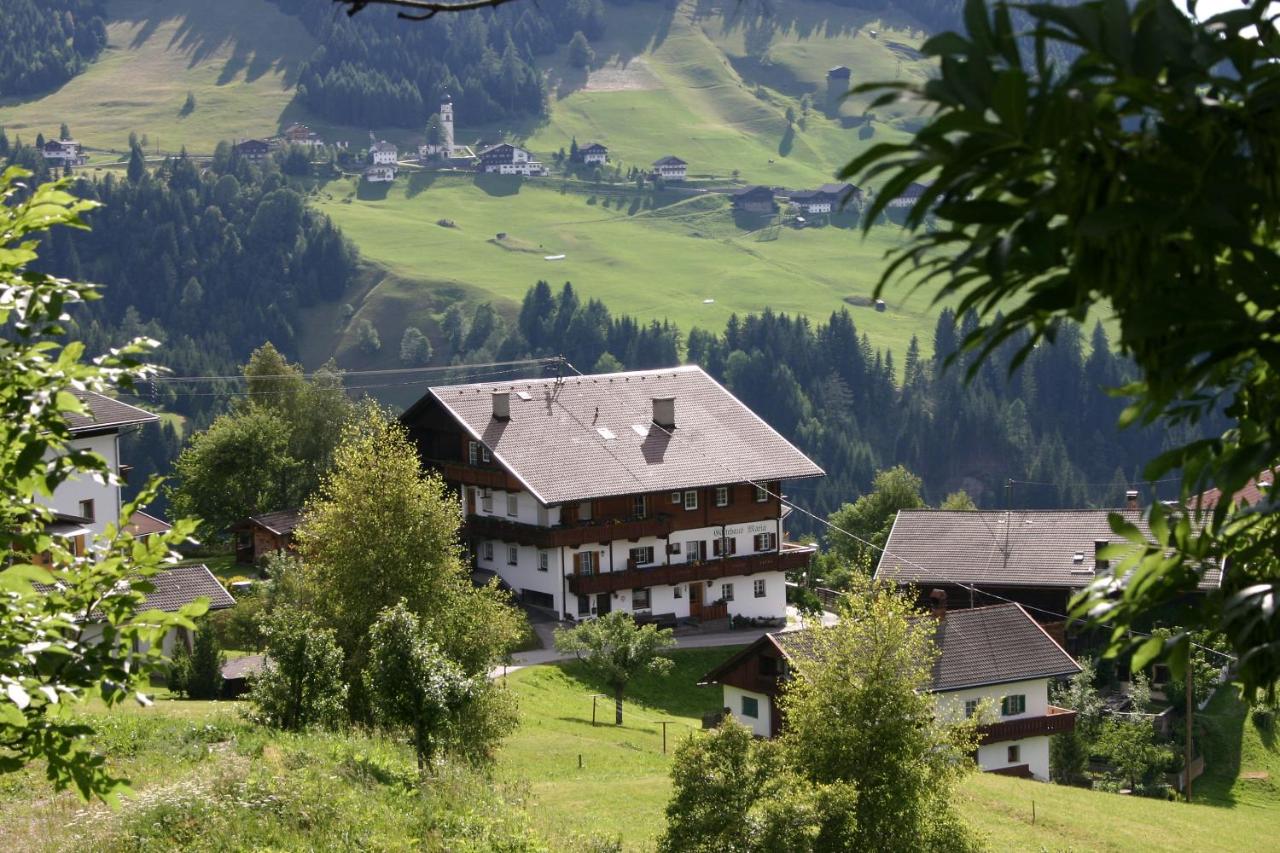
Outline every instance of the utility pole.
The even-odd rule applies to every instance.
[[[1185,766],[1185,784],[1184,788],[1186,799],[1189,804],[1192,800],[1192,757],[1193,753],[1192,740],[1193,723],[1192,718],[1194,712],[1193,693],[1193,648],[1188,654],[1185,684],[1186,706],[1184,764]]]

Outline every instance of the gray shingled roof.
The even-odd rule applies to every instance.
[[[920,510],[899,511],[875,575],[879,578],[919,585],[953,583],[981,586],[1082,588],[1093,580],[1095,540],[1124,541],[1110,529],[1108,514],[1116,512],[1149,536],[1142,513],[1137,509],[974,511]],[[1217,588],[1222,573],[1216,569],[1207,572],[1200,588]]]
[[[209,598],[209,610],[225,609],[235,605],[235,600],[223,587],[204,564],[170,567],[149,578],[155,590],[146,594],[144,603],[139,610],[158,609],[168,612],[175,612],[181,607],[203,597]]]
[[[668,165],[687,165],[686,161],[672,155],[668,155],[654,161],[653,165],[657,166]]]
[[[823,476],[822,470],[696,365],[668,369],[540,380],[433,387],[428,391],[544,505],[615,495],[693,488],[750,480],[783,480]],[[676,428],[671,435],[652,425],[652,398],[674,397]],[[492,418],[492,391],[510,391],[510,420],[500,421]]]
[[[67,415],[67,421],[73,434],[77,433],[88,432],[158,421],[158,416],[139,408],[95,392],[83,391],[74,393],[85,404],[90,413],[84,415],[74,414]]]
[[[270,512],[250,517],[249,521],[262,527],[278,535],[290,533],[301,523],[303,512],[301,508]]]
[[[933,669],[932,691],[942,692],[1021,681],[1070,676],[1081,670],[1074,659],[1057,644],[1019,604],[1003,604],[964,610],[950,610],[938,623],[933,639],[940,652]],[[776,645],[790,657],[810,653],[813,629],[770,634]]]
[[[251,675],[255,675],[261,672],[265,666],[266,654],[254,654],[228,660],[222,667],[221,673],[224,680],[232,680],[246,678]]]

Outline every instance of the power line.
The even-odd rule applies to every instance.
[[[180,397],[244,397],[279,396],[293,393],[293,389],[251,390],[196,391],[170,390],[165,393]],[[394,387],[401,387],[421,384],[421,378],[400,382],[374,383],[340,387],[331,390],[347,392]],[[478,373],[472,372],[463,372],[459,378],[478,379],[493,378],[523,371],[523,367]],[[465,365],[450,366],[450,371],[463,371]]]
[[[1007,603],[1016,604],[1026,609],[1069,621],[1079,621],[1066,614],[1022,603],[998,594],[982,590],[975,585],[962,582],[888,551],[885,547],[876,544],[846,530],[768,488],[767,483],[760,483],[735,471],[697,446],[686,434],[653,423],[651,428],[657,428],[670,437],[686,440],[691,448],[720,467],[735,481],[748,483],[822,525],[881,553],[914,568],[975,594],[979,594]],[[1236,660],[1233,656],[1192,641],[1193,646],[1231,660]],[[585,375],[566,359],[563,364],[580,376]],[[1145,637],[1152,636],[1147,633],[1130,629],[1129,634]]]
[[[369,370],[346,370],[342,369],[248,376],[244,374],[219,375],[159,376],[147,381],[162,382],[189,383],[211,381],[243,381],[263,379],[273,379],[360,376],[427,373],[469,369],[557,363],[562,360],[558,357],[537,358],[454,365],[447,365]]]

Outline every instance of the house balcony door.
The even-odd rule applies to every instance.
[[[688,584],[689,614],[691,618],[700,618],[702,610],[702,605],[703,591],[704,587],[702,581],[695,581]]]

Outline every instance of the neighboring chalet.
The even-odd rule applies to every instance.
[[[283,141],[287,144],[311,147],[317,147],[325,145],[323,139],[304,124],[294,123],[284,130],[282,137]]]
[[[246,139],[232,146],[232,152],[238,157],[255,162],[264,160],[270,155],[271,146],[268,141],[261,139]]]
[[[374,165],[366,168],[363,173],[363,179],[369,183],[390,182],[394,182],[396,175],[396,170],[394,166],[384,165]]]
[[[593,143],[579,148],[577,154],[577,161],[586,164],[597,164],[602,165],[608,162],[608,151],[607,147],[599,143]]]
[[[940,593],[932,615],[920,617],[937,621],[933,639],[940,652],[933,668],[932,687],[940,713],[957,717],[974,715],[985,701],[999,721],[980,726],[977,762],[982,771],[1049,780],[1049,737],[1075,728],[1075,712],[1049,705],[1048,687],[1051,680],[1075,675],[1081,668],[1019,604],[1004,604],[947,613],[944,596]],[[784,724],[777,700],[798,659],[811,655],[813,632],[824,629],[812,628],[766,635],[709,673],[698,683],[722,685],[724,710],[763,738],[776,736]]]
[[[47,140],[42,149],[41,153],[46,163],[52,167],[71,167],[82,166],[88,162],[88,158],[79,142],[72,139]]]
[[[1231,500],[1238,505],[1258,506],[1272,499],[1276,473],[1270,470],[1261,472],[1247,483],[1245,487],[1231,496]],[[1201,494],[1189,502],[1189,508],[1193,511],[1211,512],[1222,502],[1223,496],[1222,490],[1216,487]]]
[[[677,157],[668,155],[659,159],[653,163],[652,177],[656,178],[660,177],[665,180],[684,181],[687,177],[687,162]]]
[[[119,451],[119,438],[122,433],[159,420],[154,414],[107,396],[93,392],[75,392],[88,410],[86,414],[67,415],[67,419],[72,435],[69,445],[71,450],[95,452],[105,459],[109,470],[116,472],[122,479],[127,477],[129,466],[122,464]],[[119,485],[101,482],[86,473],[69,479],[58,486],[51,498],[37,499],[65,519],[79,519],[86,539],[104,533],[108,525],[119,525],[121,502]],[[142,523],[136,517],[135,524]]]
[[[204,564],[171,567],[160,571],[146,579],[153,589],[145,594],[144,601],[136,608],[139,613],[155,609],[171,613],[202,598],[209,601],[208,613],[236,606],[235,600]],[[171,656],[179,642],[191,651],[193,641],[192,632],[185,628],[175,628],[169,630],[162,639],[162,651],[167,656]],[[85,624],[83,640],[90,643],[98,642],[102,638],[103,626],[91,618]],[[145,644],[137,650],[146,651]]]
[[[922,589],[944,589],[951,607],[972,607],[1007,599],[1022,603],[1042,622],[1057,623],[1067,611],[1072,596],[1110,568],[1107,561],[1098,556],[1104,547],[1124,541],[1113,532],[1107,516],[1116,512],[1147,536],[1151,533],[1138,506],[1136,492],[1131,492],[1128,509],[1072,510],[955,511],[923,509],[899,511],[876,571],[876,578]],[[1201,593],[1218,588],[1222,572],[1215,568],[1206,572],[1199,585]]]
[[[848,183],[830,183],[813,190],[799,190],[791,192],[789,199],[792,208],[797,212],[811,215],[838,212],[846,205],[859,201],[862,195],[860,189]]]
[[[479,154],[480,172],[508,175],[517,174],[527,176],[541,175],[545,173],[544,165],[535,159],[529,151],[509,143],[500,143],[481,150]]]
[[[302,518],[302,509],[288,509],[249,517],[232,526],[229,530],[236,534],[236,561],[242,564],[255,564],[271,553],[293,549],[293,535]]]
[[[375,166],[377,165],[390,166],[394,168],[398,161],[398,150],[395,144],[382,140],[372,144],[369,149],[372,162]]]
[[[697,366],[540,380],[436,387],[401,416],[424,461],[461,492],[465,540],[477,572],[496,574],[526,603],[550,609],[568,618],[584,618],[620,609],[642,618],[784,617],[786,571],[806,568],[815,549],[785,543],[779,495],[782,481],[821,476],[824,472]]]
[[[778,207],[775,201],[773,192],[768,186],[754,185],[733,190],[729,195],[734,209],[749,213],[770,214],[776,212]]]

